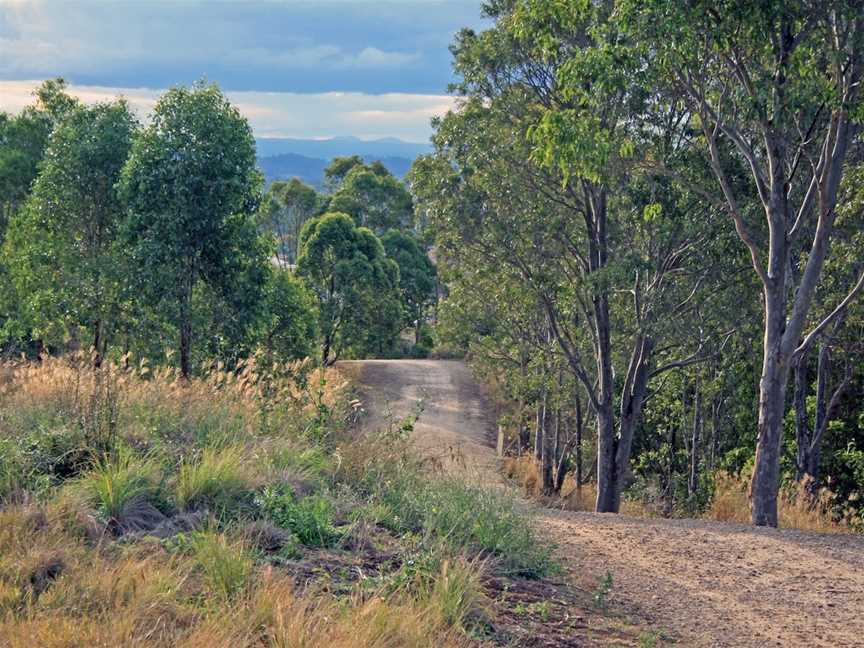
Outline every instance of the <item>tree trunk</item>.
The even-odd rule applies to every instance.
[[[553,494],[554,488],[553,473],[554,455],[554,446],[552,437],[553,431],[553,427],[550,423],[549,418],[546,414],[546,405],[544,402],[544,411],[542,431],[541,470],[541,493],[546,496]]]
[[[824,340],[819,347],[819,360],[816,371],[816,422],[814,426],[804,463],[804,470],[815,482],[819,480],[819,463],[822,458],[822,447],[821,440],[828,426],[828,421],[831,416],[831,406],[828,400],[828,380],[831,374],[831,347]],[[844,380],[840,385],[831,400],[833,400],[842,393],[848,381]]]
[[[577,493],[581,496],[583,480],[583,450],[582,446],[583,432],[583,426],[584,424],[581,407],[581,403],[577,393],[577,397],[575,401],[576,413],[575,467],[575,477]]]
[[[702,396],[697,375],[695,384],[694,405],[690,445],[690,459],[688,483],[688,495],[692,497],[696,492],[698,484],[698,475],[699,463],[698,452],[700,441],[700,434],[702,422],[701,405],[702,407]]]
[[[191,356],[192,334],[192,327],[190,318],[184,317],[180,327],[180,361],[181,375],[188,380],[191,375]]]
[[[785,283],[778,281],[779,288],[765,288],[765,315],[763,363],[760,384],[758,427],[758,436],[753,477],[751,482],[750,495],[752,506],[752,523],[759,526],[777,526],[777,498],[779,490],[779,472],[786,390],[789,372],[789,359],[783,349],[783,340],[786,324]]]
[[[806,352],[799,357],[795,365],[794,407],[795,411],[796,437],[797,450],[796,457],[796,480],[801,481],[808,472],[809,447],[811,442],[811,435],[806,404],[807,392],[809,387],[807,365],[807,354]]]
[[[101,367],[102,361],[102,324],[101,320],[97,320],[94,324],[93,331],[92,360],[94,369]]]
[[[649,375],[650,361],[653,348],[653,340],[640,334],[635,340],[621,397],[621,406],[618,437],[615,449],[615,467],[613,475],[613,498],[615,512],[619,511],[622,493],[630,474],[630,459],[633,437],[642,413]]]
[[[542,457],[545,436],[546,400],[546,393],[544,388],[540,403],[537,409],[535,424],[534,446],[533,450],[535,460],[540,461]]]
[[[185,280],[184,291],[181,297],[180,318],[180,361],[181,375],[188,380],[191,375],[192,322],[192,279],[193,273],[191,270]]]
[[[597,498],[595,508],[595,512],[617,512],[615,490],[616,486],[615,465],[615,433],[611,397],[605,402],[601,402],[597,412]]]

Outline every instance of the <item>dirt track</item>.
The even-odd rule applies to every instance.
[[[698,520],[663,520],[536,509],[539,533],[557,546],[559,558],[575,581],[590,589],[607,570],[614,576],[610,599],[613,609],[630,617],[641,626],[674,637],[678,646],[731,647],[789,646],[864,647],[864,538],[756,528]],[[489,484],[499,481],[489,409],[465,364],[453,361],[368,361],[344,364],[360,382],[372,426],[392,417],[411,415],[422,398],[424,409],[414,431],[419,448],[439,456],[465,458],[450,464]]]

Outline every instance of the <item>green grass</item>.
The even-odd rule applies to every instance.
[[[343,535],[332,526],[335,515],[333,504],[323,495],[312,495],[298,499],[291,493],[281,489],[268,487],[256,499],[256,504],[267,519],[278,526],[291,531],[303,545],[314,547],[329,547],[337,544]]]
[[[160,471],[159,465],[152,458],[136,456],[129,448],[121,447],[114,457],[104,457],[88,472],[83,475],[77,484],[92,505],[96,506],[99,513],[109,520],[121,520],[124,511],[130,503],[149,499],[155,495],[159,483]]]
[[[202,571],[212,591],[224,599],[232,599],[245,589],[249,581],[253,566],[253,561],[251,557],[242,545],[230,543],[224,535],[211,532],[197,532],[190,537],[190,543],[195,561]]]
[[[229,446],[224,448],[205,448],[198,460],[183,459],[179,468],[174,492],[177,505],[184,510],[204,508],[214,508],[223,511],[232,507],[251,491],[251,484],[246,471],[243,466],[243,457],[241,449],[235,446]]]
[[[400,476],[383,480],[375,496],[387,512],[379,522],[397,532],[412,531],[422,533],[427,542],[442,541],[454,551],[466,551],[473,555],[493,556],[504,571],[517,575],[538,578],[553,572],[557,568],[551,559],[549,550],[538,542],[531,528],[529,515],[498,491],[474,486],[452,478],[424,478],[422,474],[406,471]]]

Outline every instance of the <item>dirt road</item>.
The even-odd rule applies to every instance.
[[[537,524],[540,534],[558,547],[557,555],[575,581],[590,589],[607,570],[614,577],[610,600],[614,608],[642,626],[675,638],[675,645],[691,647],[864,647],[864,538],[849,536],[825,535],[784,530],[763,529],[698,520],[668,520],[567,512],[537,508]],[[422,398],[423,410],[414,432],[419,447],[427,452],[464,458],[451,465],[490,484],[498,481],[490,410],[465,364],[453,361],[368,361],[344,364],[360,383],[372,425],[413,413]]]

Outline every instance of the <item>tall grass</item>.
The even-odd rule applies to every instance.
[[[105,518],[120,521],[130,505],[147,500],[154,495],[158,487],[160,467],[151,457],[139,457],[126,447],[120,447],[113,456],[107,455],[98,460],[92,469],[84,475],[76,485]]]
[[[230,372],[218,367],[188,382],[169,369],[151,369],[145,362],[127,370],[103,363],[104,376],[82,363],[43,357],[40,363],[0,365],[0,645],[5,646],[319,646],[328,648],[466,646],[466,634],[486,617],[483,570],[539,576],[551,569],[548,552],[539,545],[521,511],[502,496],[440,477],[411,452],[404,428],[396,427],[382,436],[356,437],[347,427],[358,411],[340,375],[331,368],[315,382],[291,378],[305,371],[301,364],[261,373],[249,362]],[[435,561],[403,582],[397,561],[381,563],[380,574],[363,573],[357,585],[352,577],[327,593],[329,578],[342,579],[338,555],[354,549],[402,556],[435,553]],[[330,575],[316,596],[295,589],[284,566],[329,559],[338,567],[312,571]],[[365,532],[368,543],[353,542]]]
[[[827,533],[847,533],[853,531],[848,525],[835,519],[832,513],[833,494],[824,488],[813,494],[809,491],[806,483],[784,487],[778,499],[778,517],[779,527]],[[715,477],[714,495],[706,515],[710,519],[727,522],[750,523],[751,515],[748,493],[749,483],[747,479],[719,472]]]
[[[195,560],[202,570],[209,584],[209,589],[222,598],[228,600],[232,599],[243,591],[247,586],[253,565],[252,559],[244,547],[240,544],[233,544],[228,541],[224,534],[209,532],[197,532],[191,538],[191,546]]]

